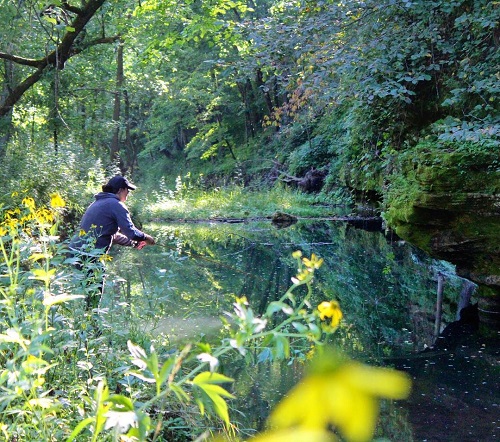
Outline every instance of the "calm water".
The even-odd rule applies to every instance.
[[[122,249],[110,270],[115,279],[112,290],[114,299],[125,300],[147,317],[151,329],[166,336],[171,345],[183,340],[217,336],[221,323],[219,317],[226,311],[230,311],[234,296],[246,296],[255,311],[263,312],[270,301],[278,299],[286,290],[297,269],[291,252],[301,249],[305,256],[315,253],[326,261],[316,274],[314,301],[337,298],[344,313],[344,325],[338,334],[338,344],[357,358],[375,364],[390,365],[409,372],[414,379],[413,394],[408,401],[383,405],[380,428],[381,436],[400,441],[494,441],[499,436],[498,337],[483,333],[455,332],[447,345],[451,350],[421,352],[434,343],[435,308],[438,272],[445,275],[442,328],[456,319],[457,304],[463,281],[455,276],[453,267],[447,263],[434,260],[387,233],[367,230],[344,222],[322,221],[300,221],[290,227],[279,229],[266,222],[227,224],[218,223],[178,224],[150,226],[159,240],[157,246],[138,251]],[[234,374],[236,395],[242,399],[236,405],[244,414],[232,417],[250,432],[262,425],[270,409],[302,375],[302,364],[262,364],[251,368],[242,362],[235,362],[230,368]]]

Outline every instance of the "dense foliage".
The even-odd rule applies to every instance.
[[[479,179],[468,181],[469,173],[483,167],[487,177],[498,177],[500,160],[498,104],[499,28],[500,3],[489,0],[328,0],[324,1],[194,0],[84,0],[80,1],[0,0],[0,193],[1,300],[0,379],[5,393],[0,402],[0,411],[11,417],[0,425],[5,438],[21,437],[74,438],[83,433],[95,440],[101,433],[114,440],[126,433],[141,440],[154,430],[151,421],[177,424],[181,415],[186,439],[215,423],[231,432],[225,399],[230,394],[219,385],[230,380],[199,372],[214,359],[196,360],[196,355],[211,354],[204,341],[194,350],[157,353],[139,330],[143,317],[134,322],[126,310],[119,319],[130,327],[110,343],[105,336],[93,334],[95,324],[80,304],[82,276],[63,267],[64,255],[57,242],[76,229],[77,220],[91,196],[109,176],[120,170],[142,184],[134,209],[149,217],[164,216],[165,202],[191,204],[188,194],[202,189],[217,195],[222,186],[230,185],[235,197],[225,201],[240,216],[250,215],[241,202],[243,189],[272,189],[268,207],[283,195],[277,181],[295,182],[309,170],[320,170],[326,177],[320,196],[308,196],[308,205],[368,196],[378,202],[391,220],[411,218],[407,203],[416,200],[423,177],[431,177],[429,187],[448,180],[440,174],[440,167],[452,164],[457,180],[473,192]],[[283,302],[295,302],[288,290],[284,298],[257,318],[243,298],[237,300],[234,321],[242,326],[218,351],[243,350],[246,338],[267,346],[267,355],[287,355],[289,333],[305,342],[322,338],[321,314],[290,309]],[[282,311],[305,323],[264,331],[262,317]],[[57,194],[67,201],[61,226],[54,224],[53,212],[39,209]],[[319,261],[297,259],[301,270],[297,284],[306,286]],[[207,197],[199,211],[206,217],[220,216]],[[169,416],[153,411],[170,393]],[[497,180],[482,188],[489,196],[498,193]],[[174,379],[185,361],[184,378]],[[391,328],[379,334],[389,340]],[[391,274],[390,263],[379,272]],[[107,413],[118,413],[110,424]],[[51,388],[56,378],[62,389]],[[338,315],[330,304],[325,311]],[[201,417],[207,406],[210,419]],[[105,379],[126,379],[123,384]],[[487,228],[496,234],[496,223]],[[192,398],[198,406],[194,414]]]
[[[125,172],[139,171],[144,182],[153,184],[164,175],[172,187],[174,178],[189,171],[195,175],[203,173],[209,183],[225,183],[236,176],[247,184],[275,178],[273,168],[299,176],[312,167],[328,167],[326,194],[339,186],[360,191],[373,191],[381,197],[389,181],[401,171],[396,160],[400,153],[423,142],[444,141],[450,150],[459,149],[462,144],[498,150],[498,3],[485,0],[423,1],[406,0],[321,2],[249,2],[220,0],[209,2],[132,1],[108,2],[86,1],[78,8],[65,2],[55,2],[50,9],[42,2],[3,2],[0,56],[4,61],[1,69],[3,82],[0,151],[3,159],[2,180],[8,190],[19,186],[20,167],[30,156],[47,155],[66,162],[69,154],[78,164],[64,165],[78,185],[87,180],[85,160],[116,164]],[[20,95],[19,90],[35,69],[42,70],[38,79]],[[84,25],[77,21],[84,11],[90,16]],[[29,172],[30,176],[44,173],[43,169]],[[68,38],[74,39],[70,49],[66,48]],[[39,181],[27,185],[38,190]]]

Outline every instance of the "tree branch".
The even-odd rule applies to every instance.
[[[80,53],[85,49],[96,44],[107,43],[115,41],[117,37],[105,38],[97,39],[79,48],[74,48],[75,40],[106,0],[89,0],[80,8],[74,8],[66,2],[63,3],[64,8],[77,14],[56,49],[43,58],[37,59],[31,59],[8,54],[4,53],[0,53],[0,58],[8,60],[19,64],[36,68],[36,72],[32,73],[14,88],[0,105],[0,117],[7,115],[15,104],[19,101],[25,92],[38,81],[42,78],[44,72],[48,67],[53,66],[59,69],[63,69],[66,62],[70,57]]]
[[[67,1],[63,1],[62,4],[63,9],[67,11],[71,12],[78,15],[81,15],[83,12],[82,8],[70,5]]]
[[[0,53],[0,59],[3,59],[11,61],[18,64],[27,66],[36,67],[36,68],[40,67],[41,60],[39,59],[31,59],[1,52]]]

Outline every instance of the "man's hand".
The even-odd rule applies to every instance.
[[[155,242],[154,238],[147,234],[145,234],[145,236],[144,240],[137,241],[136,245],[134,247],[139,250],[140,250],[147,245],[154,245],[155,243]]]

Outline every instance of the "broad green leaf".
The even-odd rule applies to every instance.
[[[48,307],[58,304],[64,303],[70,301],[83,298],[86,297],[83,295],[67,295],[69,294],[62,295],[58,295],[54,296],[54,295],[49,294],[44,297],[44,299],[43,304]]]
[[[37,261],[43,259],[49,259],[53,256],[51,254],[47,253],[34,253],[28,258],[33,261]]]
[[[46,283],[49,283],[55,274],[56,270],[57,269],[49,269],[48,271],[44,269],[33,269],[32,271],[33,277],[29,278],[32,279],[40,280]]]
[[[300,333],[305,333],[308,331],[308,327],[303,324],[299,322],[293,321],[295,322],[292,322],[293,327]]]
[[[156,377],[158,373],[158,358],[157,353],[153,350],[149,357],[148,359],[147,357],[147,366],[148,368],[153,374]]]
[[[192,383],[207,395],[210,400],[216,414],[225,422],[226,426],[230,425],[227,402],[222,397],[233,398],[235,397],[233,395],[219,385],[221,383],[231,382],[234,380],[220,373],[202,372],[193,379]],[[200,407],[200,411],[205,409],[201,399],[196,399]]]
[[[194,378],[192,382],[194,385],[211,384],[218,384],[232,382],[235,380],[219,373],[212,373],[207,371],[199,374]]]
[[[136,371],[129,371],[128,374],[129,374],[148,383],[155,383],[156,381],[156,379],[155,378]]]
[[[47,409],[54,405],[54,400],[49,398],[34,398],[36,399],[31,399],[27,402],[31,405],[29,406],[44,408],[42,409]]]
[[[285,359],[289,357],[290,353],[290,345],[288,339],[285,337],[280,335],[276,335],[273,341],[274,345],[271,350],[275,359]]]

